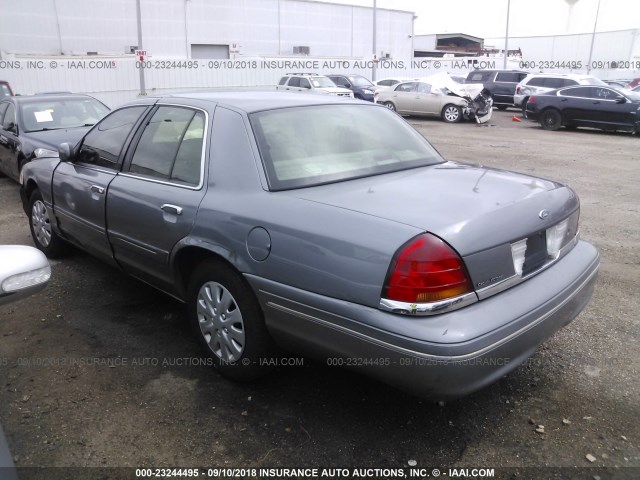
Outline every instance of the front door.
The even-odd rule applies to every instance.
[[[113,262],[113,257],[106,233],[105,214],[105,205],[107,190],[120,169],[123,148],[136,123],[147,107],[142,105],[117,110],[98,123],[85,137],[73,162],[61,162],[54,172],[52,185],[54,214],[60,230],[69,239],[94,255],[104,260]]]

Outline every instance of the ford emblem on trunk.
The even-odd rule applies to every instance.
[[[539,212],[539,218],[542,219],[546,219],[549,215],[549,211],[545,209],[544,209]]]

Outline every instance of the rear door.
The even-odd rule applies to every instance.
[[[516,86],[526,75],[526,74],[518,72],[498,72],[496,75],[494,85],[491,91],[492,94],[496,103],[513,104],[513,98]]]
[[[131,106],[114,111],[95,126],[83,139],[73,163],[61,162],[54,172],[52,184],[54,213],[60,229],[67,237],[94,255],[108,262],[113,262],[113,257],[106,233],[105,211],[106,191],[119,170],[124,156],[124,148],[148,107],[144,106]]]
[[[570,124],[588,126],[592,123],[593,111],[592,87],[586,86],[571,88],[560,91],[558,97],[560,98],[559,105],[562,111],[563,120]]]
[[[107,194],[107,216],[108,234],[116,260],[120,266],[131,274],[167,291],[173,290],[173,280],[169,265],[169,256],[176,243],[191,231],[199,205],[205,193],[204,178],[205,142],[208,129],[208,114],[204,111],[193,107],[170,105],[158,105],[133,141],[122,172],[112,181]]]

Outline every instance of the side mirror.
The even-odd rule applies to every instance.
[[[63,143],[58,146],[58,150],[60,161],[65,162],[73,162],[74,158],[74,151],[72,146],[68,143]]]
[[[345,83],[343,86],[344,88],[351,89],[352,87],[353,86],[349,83]]]
[[[17,126],[15,122],[9,122],[9,123],[6,128],[6,130],[11,132],[15,134],[17,134]]]
[[[621,104],[626,103],[626,99],[623,97],[619,97],[614,101],[618,104]]]
[[[48,260],[42,252],[33,247],[18,245],[1,245],[0,250],[0,304],[11,302],[26,297],[43,289],[49,281],[51,274],[51,269]]]

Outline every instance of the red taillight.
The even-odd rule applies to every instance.
[[[529,97],[528,99],[528,103],[534,103],[536,102],[536,98],[534,97]]]
[[[521,90],[519,85],[518,87],[517,85],[516,89],[516,93],[519,94]]]
[[[461,258],[449,245],[439,238],[431,234],[426,233],[416,237],[399,249],[392,262],[383,289],[383,298],[398,301],[412,303],[424,303],[435,302],[459,296],[473,291],[472,286]]]

